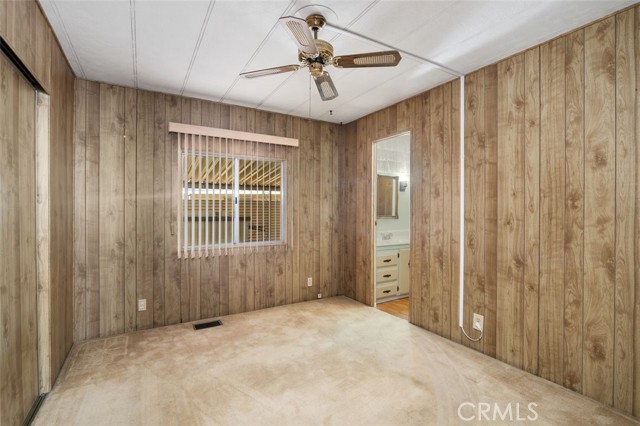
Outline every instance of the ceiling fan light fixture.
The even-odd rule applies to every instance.
[[[315,83],[319,92],[321,99],[324,101],[335,99],[338,95],[337,89],[335,87],[331,78],[327,72],[323,72],[320,76],[314,78]]]
[[[323,71],[323,65],[317,62],[313,62],[308,65],[310,73],[314,78],[320,77],[324,74],[326,74],[327,73]]]

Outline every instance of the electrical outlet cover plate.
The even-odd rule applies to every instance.
[[[138,302],[138,311],[146,311],[146,299],[139,299]]]
[[[321,299],[322,298],[322,294],[320,293],[318,293],[318,299]]]
[[[312,281],[312,277],[308,277],[307,280],[307,286],[310,287],[313,285]]]
[[[477,330],[481,332],[483,331],[484,317],[481,315],[474,313],[473,316],[473,329]]]

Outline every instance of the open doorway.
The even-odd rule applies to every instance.
[[[375,243],[374,248],[375,272],[373,281],[376,308],[405,320],[409,320],[410,276],[409,268],[410,250],[410,170],[410,150],[411,136],[408,131],[391,137],[376,141],[374,145],[374,162],[375,166],[374,187],[374,197],[376,216],[374,223]]]

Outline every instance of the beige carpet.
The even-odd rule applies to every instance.
[[[634,420],[584,397],[432,334],[396,317],[345,298],[338,297],[225,317],[224,326],[198,331],[185,324],[85,342],[75,346],[59,379],[37,416],[35,425],[445,425],[486,424],[579,425],[592,424],[621,426],[638,423]]]

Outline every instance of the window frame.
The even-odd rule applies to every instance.
[[[181,201],[179,209],[183,209],[184,197],[192,190],[195,195],[204,188],[186,188],[184,179],[187,166],[187,159],[195,154],[200,158],[224,158],[233,160],[233,186],[231,190],[233,206],[232,222],[232,236],[230,242],[220,243],[209,242],[209,244],[188,243],[187,232],[192,230],[185,225],[188,221],[185,216],[182,221],[183,232],[179,234],[184,241],[179,241],[182,251],[194,253],[201,252],[206,249],[212,250],[221,249],[236,250],[246,248],[256,248],[272,246],[287,246],[287,222],[287,196],[287,162],[285,158],[271,158],[263,156],[254,156],[214,153],[216,152],[202,152],[195,149],[192,153],[181,149]],[[239,199],[241,188],[239,176],[239,166],[241,160],[270,162],[280,164],[280,238],[276,240],[250,241],[240,242],[240,206]],[[211,191],[214,196],[216,191],[222,191],[222,189],[208,188],[203,191]],[[202,219],[203,215],[199,215],[198,222]],[[262,190],[263,196],[269,193]],[[198,223],[192,219],[191,223]]]

